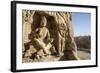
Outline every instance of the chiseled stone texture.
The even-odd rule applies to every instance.
[[[69,60],[77,60],[79,59],[77,55],[77,49],[76,44],[74,40],[74,36],[72,35],[74,35],[72,25],[72,13],[70,12],[59,12],[43,11],[39,11],[27,10],[23,10],[22,13],[23,17],[22,15],[23,21],[22,20],[23,26],[23,31],[22,29],[23,33],[23,63],[26,62],[30,62],[51,61]],[[45,45],[49,45],[49,46],[51,45],[52,47],[49,47],[47,50],[51,53],[48,55],[44,53],[45,49],[45,46],[44,49],[43,49],[42,45],[36,44],[34,39],[34,36],[35,38],[37,34],[33,33],[33,32],[37,31],[37,29],[41,30],[39,32],[43,31],[38,28],[41,28],[42,29],[41,25],[41,21],[47,22],[46,23],[46,26],[42,27],[44,28],[44,27],[48,30],[49,34],[49,41],[50,39],[49,43],[47,39],[43,39],[43,42],[40,42],[40,44],[43,43]],[[46,31],[44,30],[43,30],[46,35],[47,35]],[[40,41],[39,37],[38,39],[37,37],[36,39]],[[44,16],[46,20],[44,21],[44,17],[43,19]],[[47,38],[46,36],[45,38]]]

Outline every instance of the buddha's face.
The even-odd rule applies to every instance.
[[[47,22],[46,18],[44,17],[42,17],[40,25],[42,27],[46,26]]]

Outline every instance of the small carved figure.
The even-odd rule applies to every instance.
[[[47,22],[46,17],[43,16],[41,20],[40,27],[36,29],[34,35],[35,35],[33,39],[36,44],[41,48],[42,48],[46,55],[49,55],[50,54],[49,50],[52,46],[52,44],[51,44],[53,41],[53,39],[50,39],[50,35],[48,30],[46,26]],[[37,51],[37,56],[38,54],[38,52],[41,50]]]
[[[57,15],[57,22],[58,26],[57,35],[58,39],[57,37],[58,40],[57,45],[58,52],[58,56],[60,56],[64,55],[63,51],[65,47],[65,40],[67,28],[66,29],[66,24],[64,20],[60,14],[58,12]]]

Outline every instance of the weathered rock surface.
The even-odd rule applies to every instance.
[[[22,11],[23,17],[23,61],[24,63],[26,58],[30,60],[32,62],[31,60],[33,60],[33,62],[37,61],[38,62],[42,60],[43,61],[50,61],[50,59],[52,59],[53,62],[53,59],[57,59],[55,60],[58,61],[63,57],[64,57],[66,58],[62,60],[77,60],[79,59],[77,55],[77,50],[76,43],[75,43],[73,35],[74,35],[72,25],[72,16],[70,12],[58,12],[42,11],[25,10]],[[47,54],[45,51],[45,49],[49,52],[51,53]],[[40,35],[40,33],[41,32],[46,35],[43,36],[41,33]],[[48,49],[46,49],[46,48],[48,44]],[[52,58],[48,58],[46,57],[52,57]],[[40,39],[43,38],[42,40]],[[47,32],[48,30],[48,34]],[[38,45],[37,43],[38,41]],[[27,62],[29,62],[28,60]]]

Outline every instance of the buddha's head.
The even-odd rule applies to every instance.
[[[40,25],[41,27],[45,27],[47,23],[47,20],[45,16],[42,16],[41,19]]]

